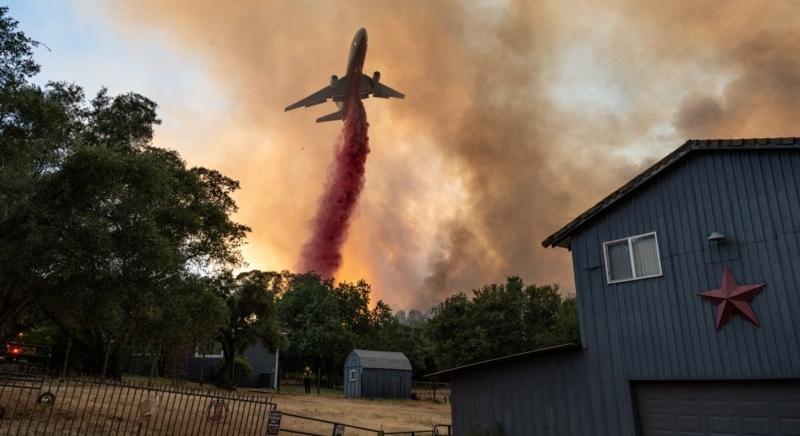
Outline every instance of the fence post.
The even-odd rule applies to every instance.
[[[107,342],[107,347],[105,355],[104,360],[102,371],[102,379],[105,380],[106,378],[106,374],[109,357],[111,351],[111,347],[115,340],[111,339]]]
[[[61,373],[61,377],[65,379],[66,375],[71,348],[72,340],[71,342],[71,337],[68,337],[64,360]]]

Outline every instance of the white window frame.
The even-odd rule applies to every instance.
[[[350,380],[351,382],[355,382],[356,380],[356,371],[355,369],[351,369],[350,372]]]
[[[615,240],[606,242],[603,243],[603,251],[604,255],[606,276],[608,284],[614,284],[659,277],[663,276],[663,271],[661,263],[660,249],[656,232],[651,232]],[[637,276],[633,253],[633,241],[652,236],[654,239],[657,252],[658,266],[658,273],[646,276]],[[630,263],[632,274],[632,278],[615,280],[611,280],[610,273],[610,267],[608,259],[608,246],[619,243],[627,240],[628,246]]]
[[[223,352],[222,347],[220,344],[220,350],[219,354],[204,354],[200,353],[200,347],[198,346],[196,347],[194,355],[195,358],[223,358],[224,356],[224,350]]]

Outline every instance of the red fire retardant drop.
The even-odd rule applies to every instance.
[[[303,248],[301,260],[301,271],[314,271],[324,279],[331,278],[341,264],[341,247],[346,238],[350,219],[365,182],[365,165],[367,156],[370,151],[368,141],[368,124],[364,106],[359,96],[350,96],[347,108],[347,114],[340,139],[336,149],[332,173],[327,183],[326,189],[320,201],[314,222],[313,234]]]

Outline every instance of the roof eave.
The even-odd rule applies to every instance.
[[[690,139],[639,174],[624,185],[604,198],[544,240],[542,244],[545,248],[554,247],[570,248],[570,236],[583,227],[597,216],[614,205],[623,198],[636,191],[659,174],[694,151],[699,150],[763,150],[786,149],[799,149],[800,138],[794,137],[780,137],[778,138],[727,139]]]
[[[574,350],[580,350],[581,346],[577,344],[568,343],[550,347],[518,353],[468,364],[440,371],[422,376],[426,378],[447,375],[464,370],[501,362],[508,361],[530,356],[550,354],[563,351]]]

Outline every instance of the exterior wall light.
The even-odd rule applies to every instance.
[[[713,242],[720,242],[724,241],[727,237],[723,234],[719,232],[715,231],[708,236],[708,241]]]

